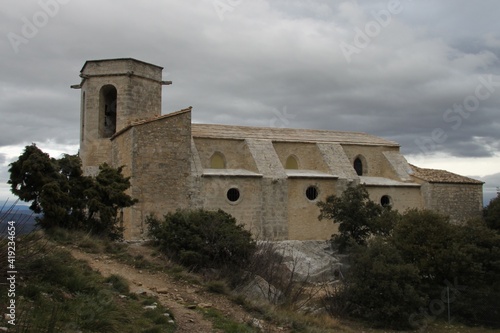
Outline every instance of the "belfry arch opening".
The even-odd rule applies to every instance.
[[[101,88],[100,92],[99,115],[99,136],[103,138],[108,138],[116,133],[117,109],[117,89],[112,85],[106,85]]]

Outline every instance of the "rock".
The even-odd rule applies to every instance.
[[[72,299],[75,297],[72,294],[64,292],[62,292],[62,294],[63,298],[67,300]]]
[[[124,299],[128,297],[125,295],[119,295],[119,298]]]
[[[246,297],[253,300],[261,300],[270,302],[277,305],[280,301],[281,295],[282,293],[278,289],[271,285],[260,276],[255,276],[249,283],[242,287],[238,288],[237,292],[238,291]]]
[[[143,289],[140,289],[136,291],[136,294],[143,295],[147,295],[148,293],[147,291]]]
[[[299,282],[306,280],[311,283],[331,281],[337,279],[338,275],[341,274],[344,267],[341,256],[334,252],[329,241],[306,241],[289,240],[273,242],[278,252],[284,255],[285,259],[284,263],[290,271],[294,270],[294,280]]]
[[[149,310],[154,310],[158,307],[157,306],[156,304],[152,305],[148,305],[143,307],[144,309]]]
[[[250,326],[259,330],[262,331],[264,330],[264,328],[260,320],[256,318],[253,318],[250,322]]]
[[[169,325],[170,324],[174,324],[175,323],[174,320],[168,320]]]
[[[165,288],[162,288],[158,289],[155,291],[159,294],[167,294],[169,293],[169,289]]]
[[[186,308],[191,309],[196,309],[197,307],[197,305],[195,304],[190,304],[186,306]]]
[[[214,305],[211,303],[200,303],[199,302],[198,307],[203,308],[210,308]]]
[[[0,327],[0,331],[4,332],[8,332],[8,328],[6,327]]]

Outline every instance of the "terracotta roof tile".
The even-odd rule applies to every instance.
[[[468,177],[463,176],[443,170],[432,169],[420,168],[414,165],[410,165],[411,169],[412,167],[413,172],[412,176],[431,183],[450,183],[473,184],[482,184],[485,183]]]

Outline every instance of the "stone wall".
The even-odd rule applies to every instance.
[[[386,195],[390,197],[391,201],[392,208],[402,213],[411,208],[416,208],[420,209],[424,208],[424,204],[422,199],[420,187],[390,186],[382,186],[378,187],[372,186],[366,186],[367,190],[369,194],[371,200],[380,205],[382,196]]]
[[[392,179],[399,179],[393,170],[389,166],[387,159],[383,153],[386,151],[399,151],[399,147],[370,146],[354,145],[341,145],[352,166],[357,156],[361,155],[365,163],[363,163],[363,176],[380,177],[386,177]]]
[[[325,220],[319,221],[318,218],[320,211],[317,205],[317,201],[325,201],[327,196],[336,195],[336,180],[330,179],[295,178],[288,178],[288,214],[289,226],[288,239],[305,240],[325,240],[330,238],[332,234],[336,233],[338,229],[338,225],[334,225],[332,220]],[[306,191],[309,186],[315,186],[318,190],[318,197],[314,200],[309,200],[306,196]]]
[[[328,173],[338,176],[340,178],[348,180],[346,181],[351,181],[358,178],[358,177],[353,167],[353,165],[345,153],[341,145],[336,143],[317,143],[316,145],[321,153],[323,161],[325,162],[328,167]]]
[[[253,158],[244,140],[213,139],[205,138],[194,138],[194,142],[200,159],[202,168],[206,169],[210,168],[210,160],[213,154],[217,152],[222,154],[225,160],[227,169],[244,169],[255,172],[259,172]]]
[[[482,188],[482,184],[463,184],[441,183],[424,183],[422,186],[422,196],[425,204],[425,208],[433,210],[449,216],[453,222],[458,222],[473,218],[480,217],[482,213],[483,197]]]
[[[259,173],[263,175],[262,181],[261,202],[261,232],[260,237],[263,239],[277,240],[288,239],[289,218],[288,217],[288,208],[286,200],[288,192],[288,185],[284,168],[275,150],[272,142],[268,140],[246,139],[246,143],[257,167]]]
[[[82,71],[83,83],[82,87],[81,120],[81,133],[80,154],[83,166],[96,166],[106,162],[111,163],[111,144],[109,138],[102,138],[103,106],[101,91],[102,87],[112,85],[116,90],[116,133],[135,121],[148,119],[161,114],[161,93],[162,89],[161,80],[161,67],[156,66],[129,59],[115,59],[117,60],[87,62]]]
[[[285,166],[287,158],[290,156],[294,156],[298,163],[299,169],[308,170],[314,170],[323,172],[327,173],[330,171],[328,167],[325,163],[321,154],[321,153],[315,143],[300,143],[278,142],[274,142],[273,146],[280,161],[283,167]]]
[[[191,112],[183,112],[170,117],[163,118],[135,126],[130,129],[132,137],[132,181],[134,189],[132,193],[139,201],[132,210],[138,213],[133,215],[133,222],[135,226],[133,233],[135,238],[141,237],[145,229],[144,222],[147,214],[154,214],[160,217],[166,213],[181,208],[186,208],[190,206],[190,195],[191,174],[190,170],[191,150]]]
[[[261,201],[262,187],[262,178],[244,177],[201,177],[201,192],[199,194],[203,203],[201,208],[209,210],[216,210],[221,209],[235,217],[238,223],[244,225],[245,229],[249,230],[257,239],[262,234],[261,217],[262,199]],[[227,197],[227,191],[232,188],[239,189],[240,197],[236,202],[229,201]]]

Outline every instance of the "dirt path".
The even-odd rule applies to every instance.
[[[223,296],[207,292],[197,285],[193,285],[183,281],[176,281],[167,274],[159,272],[154,273],[144,270],[140,270],[119,262],[102,254],[90,254],[74,248],[69,251],[77,259],[86,261],[91,267],[106,277],[112,274],[120,275],[129,282],[130,291],[136,293],[144,292],[157,296],[162,305],[168,308],[174,315],[177,326],[177,332],[184,333],[201,333],[222,332],[213,328],[212,323],[204,318],[202,314],[191,308],[195,305],[199,308],[208,307],[215,308],[234,321],[241,323],[249,322],[254,318],[239,306],[235,304]],[[135,254],[141,254],[150,259],[151,249],[140,244],[132,244],[128,250]],[[268,325],[262,322],[265,332],[287,332],[284,328]]]

